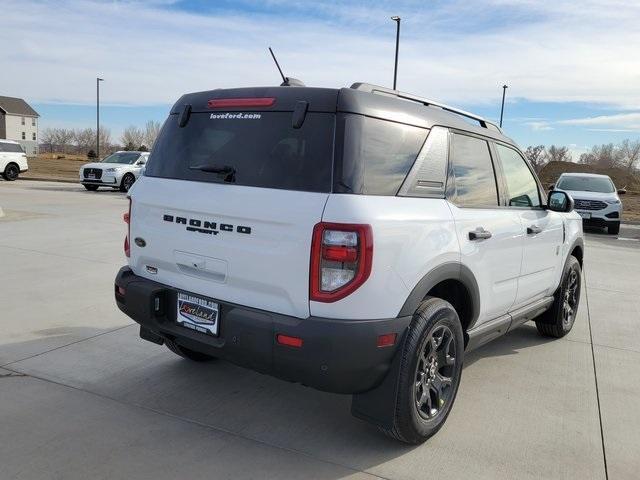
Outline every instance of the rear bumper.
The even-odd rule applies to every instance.
[[[341,320],[312,317],[302,319],[220,301],[219,337],[213,337],[186,329],[175,324],[177,289],[137,276],[127,267],[122,267],[116,278],[116,303],[122,311],[143,327],[165,339],[171,339],[188,348],[215,356],[245,367],[283,379],[304,384],[320,390],[338,393],[356,393],[368,391],[381,383],[388,371],[396,351],[410,322],[411,317],[371,320]],[[300,349],[277,344],[275,338],[278,333],[298,337],[304,341]],[[394,346],[377,348],[378,336],[395,332],[398,337]],[[120,295],[117,287],[123,288],[126,294]]]

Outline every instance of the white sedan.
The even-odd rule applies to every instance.
[[[93,191],[97,190],[100,186],[109,187],[127,192],[139,176],[143,173],[146,162],[149,156],[149,152],[131,151],[118,151],[108,156],[99,162],[85,164],[80,169],[79,175],[80,181],[87,190]]]

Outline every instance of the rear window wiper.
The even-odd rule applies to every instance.
[[[217,174],[222,175],[225,182],[235,182],[235,175],[236,171],[234,167],[228,166],[222,166],[210,164],[205,164],[201,165],[188,166],[190,170],[198,170],[209,173],[213,173]]]

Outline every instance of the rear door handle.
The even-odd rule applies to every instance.
[[[527,228],[527,234],[529,235],[533,235],[541,233],[543,229],[541,228],[536,225],[532,225],[528,227]]]
[[[471,231],[469,233],[469,240],[473,241],[476,240],[488,239],[492,236],[491,232],[490,232],[486,230],[482,227],[479,227],[475,229],[477,230]]]

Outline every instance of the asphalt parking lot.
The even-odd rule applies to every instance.
[[[640,227],[623,227],[618,238],[599,232],[588,233],[585,257],[585,285],[575,328],[567,338],[553,341],[540,337],[530,324],[468,355],[456,404],[443,430],[419,448],[401,445],[378,434],[375,429],[349,415],[350,397],[317,392],[299,385],[286,383],[221,362],[195,365],[138,338],[138,328],[114,306],[112,278],[124,263],[122,214],[128,205],[122,193],[107,191],[87,192],[77,184],[23,181],[0,183],[0,300],[0,475],[1,479],[204,478],[242,478],[535,479],[638,479],[640,468],[640,240]]]

